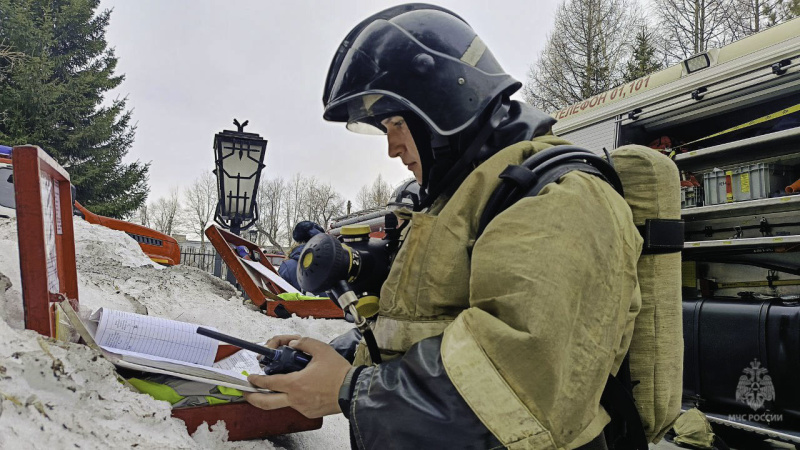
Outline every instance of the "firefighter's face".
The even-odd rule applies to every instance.
[[[389,156],[393,158],[399,157],[409,170],[413,173],[416,180],[419,184],[422,184],[423,174],[423,170],[418,150],[411,133],[403,117],[399,116],[393,116],[382,121],[381,124],[387,129],[388,152]]]

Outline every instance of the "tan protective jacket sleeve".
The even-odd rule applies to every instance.
[[[633,330],[633,321],[641,305],[635,269],[642,241],[634,225],[627,204],[607,183],[591,175],[573,172],[556,184],[547,185],[537,197],[524,198],[493,219],[473,248],[470,272],[470,308],[462,312],[445,331],[441,352],[448,375],[460,394],[491,432],[509,448],[575,448],[601,433],[609,418],[598,404],[609,373],[616,373],[626,352]]]

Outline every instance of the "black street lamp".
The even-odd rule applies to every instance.
[[[261,136],[256,133],[243,132],[243,128],[247,125],[249,121],[240,124],[235,118],[233,122],[237,127],[238,131],[225,130],[216,134],[214,138],[215,166],[214,172],[217,178],[218,194],[219,198],[215,216],[215,222],[224,228],[230,229],[233,234],[240,235],[240,230],[249,228],[258,218],[258,213],[255,199],[257,191],[267,143]]]
[[[249,231],[249,240],[252,242],[257,243],[256,241],[258,237],[258,230],[255,228],[251,228]]]

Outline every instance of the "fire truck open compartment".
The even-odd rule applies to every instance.
[[[763,269],[765,281],[768,271],[779,271],[800,276],[800,196],[787,194],[784,188],[800,177],[800,112],[791,109],[800,104],[800,65],[789,62],[784,73],[776,74],[769,62],[753,72],[734,75],[707,88],[700,98],[692,98],[693,91],[677,94],[665,100],[638,108],[638,113],[619,116],[618,145],[631,144],[648,145],[665,136],[669,138],[676,162],[685,180],[693,177],[700,183],[697,206],[682,209],[682,216],[686,223],[686,248],[684,258],[697,262],[697,271],[717,273],[716,278],[732,278],[731,282],[740,276],[729,270],[712,270],[708,264],[747,265]],[[709,184],[709,180],[721,180],[722,190],[714,204],[710,204],[703,192],[720,188]],[[758,186],[766,181],[769,185],[769,171],[780,172],[781,179],[769,186]],[[777,290],[786,293],[800,293],[800,287],[786,283]],[[753,287],[755,292],[777,292],[773,285]],[[758,193],[750,193],[750,187],[763,189]],[[800,61],[799,56],[789,61]]]
[[[726,425],[717,431],[735,429],[793,443],[800,443],[800,334],[800,183],[788,190],[800,176],[800,18],[708,53],[717,62],[692,74],[681,70],[680,64],[650,75],[640,91],[635,81],[556,111],[555,133],[596,152],[628,144],[651,146],[671,155],[681,174],[683,195],[681,215],[685,223],[685,245],[682,253],[684,350],[684,408],[699,407],[715,425]],[[742,401],[739,383],[747,370],[768,373],[772,397],[756,408]]]

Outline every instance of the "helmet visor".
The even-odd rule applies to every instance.
[[[384,135],[388,132],[382,122],[387,118],[398,115],[402,115],[402,111],[408,111],[409,108],[398,101],[385,94],[368,94],[356,97],[347,102],[347,109],[348,113],[347,126],[348,130],[361,134],[378,135]]]
[[[324,115],[325,120],[347,122],[349,129],[362,132],[376,128],[381,131],[380,121],[388,115],[409,110],[420,117],[438,134],[449,135],[459,132],[475,119],[494,97],[516,82],[504,73],[490,74],[460,60],[427,47],[391,22],[377,20],[362,31],[344,57],[332,84]]]

